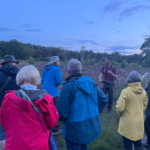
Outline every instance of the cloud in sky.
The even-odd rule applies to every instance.
[[[103,12],[113,12],[118,10],[123,6],[124,2],[116,1],[115,2],[113,1],[110,3],[105,7]]]
[[[141,37],[146,37],[144,38],[150,37],[150,33],[149,35],[144,35]]]
[[[37,28],[36,27],[36,26],[32,24],[25,24],[21,26],[19,26],[25,29],[25,31],[30,32],[42,32],[44,30]]]
[[[82,46],[82,45],[89,44],[97,46],[100,46],[100,44],[94,40],[85,40],[73,39],[69,38],[64,41],[55,41],[55,43],[59,44],[72,45],[78,44]]]
[[[140,5],[133,7],[125,9],[125,10],[120,13],[119,18],[118,20],[121,21],[129,17],[138,12],[146,11],[150,11],[150,6]]]
[[[140,47],[138,46],[130,46],[118,45],[115,45],[111,46],[107,49],[105,50],[107,51],[111,50],[109,51],[115,51],[116,49],[116,51],[128,49],[138,49]]]
[[[6,32],[15,31],[11,29],[6,27],[0,27],[0,32]]]
[[[85,21],[85,24],[95,24],[97,22],[91,21]]]

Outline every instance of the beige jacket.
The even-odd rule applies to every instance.
[[[117,107],[116,105],[118,115],[120,116],[120,119],[118,132],[123,136],[133,141],[136,141],[142,139],[144,135],[144,115],[143,111],[146,109],[148,101],[147,94],[145,90],[141,87],[141,83],[140,82],[137,82],[133,83],[129,83],[127,88],[122,91],[120,96],[117,102]]]

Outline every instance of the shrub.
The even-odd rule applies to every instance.
[[[105,61],[102,61],[102,59],[99,63],[99,65],[105,65]]]
[[[35,62],[34,58],[31,56],[28,57],[30,58],[26,61],[30,64],[34,64]]]
[[[113,65],[118,66],[119,66],[119,63],[118,62],[113,60],[112,63]]]
[[[137,65],[136,68],[137,72],[141,71],[142,67],[141,65]]]
[[[144,67],[149,67],[150,65],[150,57],[148,57],[142,61],[141,65]]]
[[[95,59],[93,58],[91,59],[87,59],[83,61],[82,60],[82,64],[87,65],[94,65],[95,63]]]
[[[127,63],[124,59],[121,63],[121,68],[126,68],[127,67]]]

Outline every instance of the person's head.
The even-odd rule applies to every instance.
[[[106,57],[105,60],[106,65],[112,64],[111,63],[111,58],[110,57]]]
[[[71,75],[78,74],[82,72],[82,65],[80,61],[76,59],[71,59],[68,64],[68,73]]]
[[[60,64],[60,60],[58,56],[53,56],[50,58],[50,62],[47,64],[49,65],[53,64],[59,66]]]
[[[59,66],[60,65],[60,61],[59,60],[54,63],[52,64]]]
[[[21,86],[24,85],[29,85],[38,86],[36,85],[40,84],[40,80],[41,80],[39,71],[32,65],[28,65],[30,66],[26,66],[22,68],[19,72],[16,77],[17,85]]]
[[[6,55],[3,62],[0,64],[3,66],[10,65],[17,66],[17,65],[19,62],[15,60],[14,56],[10,55]]]
[[[141,82],[141,78],[139,73],[136,71],[132,71],[134,72],[131,72],[127,78],[127,83]]]
[[[142,77],[142,81],[144,81],[147,86],[150,85],[150,73],[145,73]]]

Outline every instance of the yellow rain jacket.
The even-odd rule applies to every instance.
[[[116,105],[118,115],[120,116],[120,119],[118,132],[123,136],[133,141],[136,141],[142,139],[144,135],[144,112],[142,112],[146,109],[148,101],[147,94],[145,90],[141,87],[141,83],[140,82],[136,82],[134,83],[129,83],[127,88],[123,90],[122,91],[120,96],[117,102],[117,107]]]

